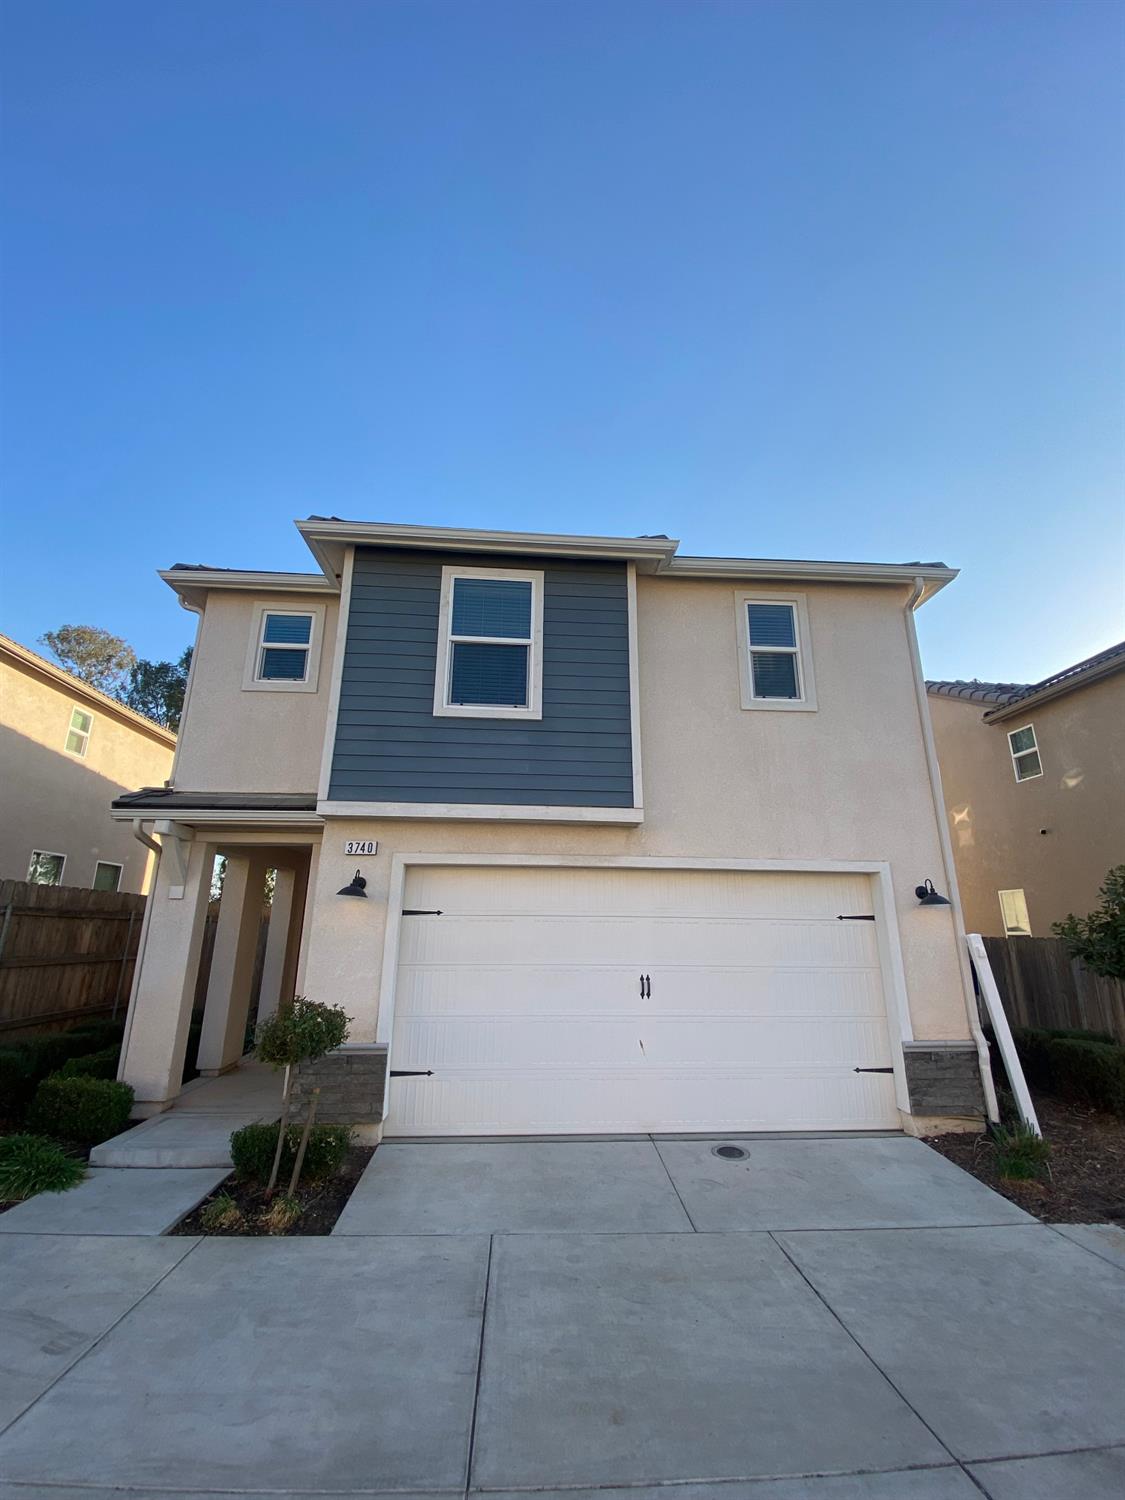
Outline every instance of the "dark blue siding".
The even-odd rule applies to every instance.
[[[489,566],[487,557],[362,548],[356,551],[330,791],[333,800],[609,807],[633,806],[626,565],[622,563],[499,558],[496,565],[544,572],[543,715],[541,721],[433,716],[442,566]]]

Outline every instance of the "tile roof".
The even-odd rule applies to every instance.
[[[926,687],[930,695],[964,699],[991,705],[995,708],[1007,708],[1051,690],[1066,691],[1068,683],[1073,680],[1075,687],[1088,677],[1100,675],[1118,665],[1125,666],[1125,640],[1032,684],[986,682],[977,680],[927,680]]]
[[[926,680],[927,692],[935,696],[964,699],[987,704],[1004,704],[1015,700],[1028,690],[1029,685],[1017,683],[997,683],[974,680]]]

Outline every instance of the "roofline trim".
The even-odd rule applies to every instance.
[[[920,603],[957,578],[959,570],[939,565],[769,559],[690,557],[673,558],[666,571],[668,576],[707,578],[768,578],[838,582],[905,584],[921,579],[925,586]]]
[[[113,714],[130,727],[137,728],[160,742],[167,748],[174,749],[178,740],[175,733],[82,680],[6,635],[0,634],[0,656],[5,656],[36,672],[58,686],[63,687],[70,696],[79,698],[101,711]]]
[[[1024,714],[1029,710],[1077,689],[1113,675],[1125,668],[1125,646],[1113,656],[1092,664],[1082,671],[1062,676],[1057,680],[1048,681],[1038,688],[988,710],[983,716],[984,722],[994,724]]]

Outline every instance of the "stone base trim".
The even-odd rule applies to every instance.
[[[316,1119],[317,1123],[357,1126],[380,1126],[383,1117],[387,1064],[387,1045],[371,1044],[343,1047],[316,1060],[297,1065],[292,1083],[291,1116],[294,1122],[303,1121],[313,1089],[320,1088]]]
[[[971,1120],[982,1119],[985,1109],[976,1046],[972,1041],[936,1042],[915,1041],[903,1045],[911,1113],[916,1117],[958,1117]]]

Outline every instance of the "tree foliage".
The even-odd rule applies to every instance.
[[[110,696],[120,698],[127,689],[131,673],[137,661],[136,653],[124,640],[101,628],[87,625],[62,625],[56,630],[46,632],[40,639],[67,671],[84,682]]]
[[[260,1059],[276,1068],[292,1066],[301,1061],[311,1061],[342,1045],[347,1038],[350,1019],[342,1008],[313,1001],[297,995],[290,1004],[282,1007],[258,1027],[255,1039],[255,1052]]]
[[[1125,864],[1110,869],[1099,893],[1102,899],[1100,905],[1086,917],[1078,917],[1071,913],[1064,921],[1052,924],[1052,931],[1064,942],[1071,957],[1079,959],[1090,971],[1104,977],[1125,979]]]
[[[182,713],[188,672],[193,651],[189,646],[176,662],[166,661],[155,662],[144,659],[137,660],[132,668],[122,700],[127,706],[161,724],[174,732],[178,731]]]

